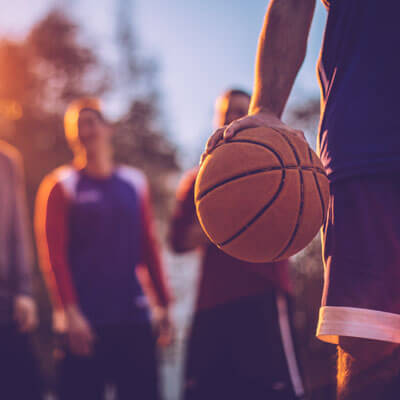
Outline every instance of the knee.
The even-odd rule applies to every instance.
[[[400,345],[396,343],[386,342],[366,339],[349,337],[340,337],[339,339],[338,352],[347,360],[354,363],[361,363],[360,367],[368,368],[369,366],[389,357],[399,349]]]
[[[393,381],[398,375],[400,371],[400,345],[393,343],[346,337],[347,338],[340,338],[338,349],[337,378],[338,392],[340,399],[354,398],[354,392],[366,392],[362,397],[366,399],[379,397],[368,397],[374,392],[380,388]],[[346,393],[352,393],[350,397],[346,397]]]

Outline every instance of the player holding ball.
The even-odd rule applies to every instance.
[[[400,58],[397,50],[400,46],[400,31],[398,20],[400,5],[396,0],[381,2],[373,0],[324,0],[329,13],[318,68],[322,97],[321,118],[319,136],[319,153],[330,182],[330,197],[327,218],[323,227],[323,253],[325,265],[325,282],[317,334],[319,338],[338,345],[338,400],[398,399],[400,392],[400,217],[400,191],[398,171],[400,166],[400,121],[398,117],[398,105]],[[205,157],[222,141],[230,140],[242,130],[257,127],[267,127],[302,138],[302,133],[285,125],[280,119],[297,74],[305,56],[309,31],[315,7],[315,0],[271,0],[258,46],[254,92],[248,115],[216,131],[208,142]]]

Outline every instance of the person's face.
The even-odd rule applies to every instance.
[[[235,120],[243,117],[247,115],[250,102],[250,100],[247,96],[239,94],[233,95],[221,98],[217,103],[216,108],[216,121],[217,127],[221,127],[225,125],[228,125]]]
[[[111,144],[111,132],[110,128],[107,123],[98,116],[95,111],[88,110],[84,110],[80,112],[78,120],[78,137],[81,144],[88,152],[94,151],[100,147],[107,146]]]

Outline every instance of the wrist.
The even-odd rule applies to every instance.
[[[251,104],[249,108],[249,115],[254,115],[259,114],[261,113],[265,115],[273,118],[280,119],[277,112],[276,112],[270,108],[260,105],[255,104]]]
[[[31,294],[23,293],[17,293],[14,298],[15,300],[24,299],[34,301],[34,299],[32,295]]]
[[[156,318],[157,319],[161,319],[170,314],[170,310],[168,305],[156,305],[153,310],[154,315]]]
[[[72,303],[65,306],[65,314],[67,318],[73,318],[82,315],[80,310],[78,306],[76,304]]]

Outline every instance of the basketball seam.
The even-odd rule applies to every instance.
[[[205,190],[200,194],[197,197],[196,201],[199,201],[212,191],[231,182],[235,180],[262,173],[279,170],[283,170],[282,169],[281,167],[271,167],[267,168],[261,168],[254,170],[250,171],[227,178],[224,180],[216,184]]]
[[[304,179],[303,174],[301,169],[299,169],[300,187],[300,205],[296,223],[295,227],[291,236],[287,244],[279,254],[273,259],[274,261],[278,259],[283,256],[293,243],[295,237],[300,225],[300,220],[302,216],[304,207]],[[297,162],[301,167],[300,158],[295,148],[286,135],[286,134],[275,129],[272,129],[280,134],[281,134],[284,139],[288,144],[292,150]]]
[[[286,169],[284,170],[301,169],[307,171],[313,171],[313,167],[303,167],[295,165],[296,166],[285,166],[284,168],[278,167],[261,168],[244,173],[240,174],[227,178],[224,180],[215,184],[207,189],[205,189],[202,193],[197,196],[196,201],[200,201],[208,194],[216,189],[234,181],[243,178],[261,173],[269,172],[272,171],[276,171]],[[317,171],[314,173],[319,173],[324,175],[326,173]]]
[[[297,166],[293,166],[285,167],[282,159],[279,153],[269,146],[268,145],[251,140],[244,139],[227,141],[223,144],[236,143],[248,143],[263,147],[271,151],[276,157],[281,165],[282,175],[281,182],[277,190],[277,191],[267,204],[246,224],[237,232],[227,240],[216,244],[220,248],[227,245],[238,237],[250,227],[257,219],[263,215],[277,198],[281,192],[285,183],[286,169],[299,169],[299,174],[301,191],[300,208],[295,228],[291,237],[286,247],[273,259],[275,260],[285,253],[292,243],[299,227],[301,214],[302,215],[304,199],[304,178],[301,170],[309,170],[326,176],[325,171],[321,168],[312,166],[310,167],[302,167],[300,163],[300,159],[294,147],[284,133],[272,128],[270,128],[281,135],[289,145],[292,150],[298,164]],[[221,186],[225,183],[221,184],[217,184],[214,188],[206,189],[207,193],[203,193],[197,197],[197,201],[201,200],[207,194],[216,188]],[[249,174],[245,174],[236,178],[233,177],[229,179],[229,182],[246,176]],[[280,170],[277,166],[275,170]]]
[[[277,191],[267,204],[246,224],[237,232],[228,239],[216,245],[219,247],[222,247],[228,244],[238,237],[252,225],[270,206],[276,199],[279,195],[283,187],[285,180],[286,172],[284,168],[284,164],[282,159],[279,153],[271,147],[267,145],[251,140],[242,139],[240,140],[233,140],[225,143],[225,144],[238,143],[248,143],[256,145],[268,149],[271,153],[275,155],[279,162],[281,166],[282,174],[281,181]]]
[[[263,147],[269,150],[275,155],[282,167],[283,168],[285,168],[285,165],[279,153],[271,147],[269,145],[251,140],[245,139],[242,139],[238,140],[233,140],[225,142],[224,144],[237,143],[248,143]],[[292,149],[297,162],[297,167],[300,167],[301,169],[308,170],[306,169],[312,170],[316,170],[317,173],[320,173],[326,176],[326,173],[324,169],[313,165],[313,162],[311,162],[311,167],[306,167],[301,166],[299,157],[293,146],[286,136],[285,137],[286,141],[290,144],[289,145]],[[282,135],[284,135],[283,133],[278,130],[271,128],[273,130],[278,133]]]
[[[281,169],[282,173],[281,181],[279,186],[275,194],[274,195],[264,207],[246,224],[237,232],[231,237],[228,239],[224,241],[217,244],[218,247],[222,247],[225,246],[231,242],[238,237],[252,225],[259,217],[265,213],[265,212],[271,205],[274,202],[281,192],[285,181],[286,172],[285,169]]]
[[[313,175],[318,191],[321,204],[322,217],[322,221],[321,225],[323,225],[325,221],[325,206],[323,197],[319,182],[317,176],[315,172],[313,172]],[[309,150],[309,155],[311,163],[313,164],[311,149],[307,149]]]

